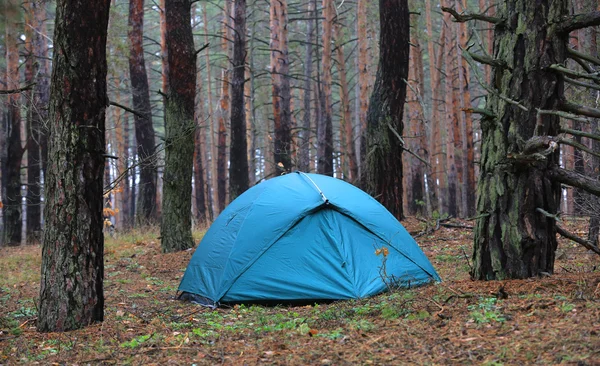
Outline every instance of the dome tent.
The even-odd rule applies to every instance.
[[[263,302],[308,302],[369,297],[387,290],[385,278],[393,278],[396,284],[407,288],[441,280],[434,268],[408,232],[380,203],[353,185],[331,177],[316,174],[292,173],[265,181],[249,189],[232,202],[218,217],[205,235],[191,259],[178,289],[186,296],[207,305],[216,306],[220,303]],[[385,275],[380,274],[384,258],[375,254],[376,248],[388,248],[385,260]]]

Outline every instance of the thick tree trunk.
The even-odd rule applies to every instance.
[[[400,139],[403,132],[403,111],[406,94],[406,80],[408,76],[409,46],[410,35],[409,26],[409,12],[407,0],[380,0],[380,22],[381,26],[380,41],[380,58],[376,80],[369,107],[366,143],[366,160],[364,166],[364,186],[369,193],[377,199],[398,219],[403,218],[402,195],[402,143]]]
[[[130,44],[129,65],[133,106],[135,110],[144,116],[134,115],[134,121],[140,172],[137,201],[136,220],[137,225],[152,224],[156,219],[156,200],[157,190],[156,186],[157,172],[155,150],[155,134],[152,122],[152,115],[148,79],[145,64],[143,45],[143,30],[144,0],[129,0],[129,29],[128,36]]]
[[[231,112],[230,119],[231,123],[230,127],[231,131],[230,154],[229,177],[230,181],[229,188],[230,200],[233,200],[249,188],[247,144],[245,106],[244,101],[245,69],[246,55],[246,0],[234,0],[234,28],[233,35],[234,39],[232,67],[233,66],[231,89]]]
[[[563,84],[559,77],[547,68],[552,64],[563,64],[566,56],[567,34],[557,33],[558,20],[567,15],[567,1],[539,1],[515,0],[508,3],[497,3],[497,16],[508,21],[495,28],[494,49],[493,57],[505,62],[510,68],[493,67],[492,81],[495,92],[488,95],[486,109],[492,112],[495,117],[484,117],[482,121],[482,144],[481,173],[478,185],[477,219],[472,277],[485,280],[529,277],[553,272],[556,246],[556,226],[554,220],[538,212],[538,208],[553,214],[558,211],[560,199],[560,184],[552,180],[548,173],[558,166],[559,151],[553,152],[543,160],[525,165],[514,157],[531,153],[524,150],[527,141],[535,136],[556,136],[559,132],[559,117],[552,115],[537,115],[537,109],[557,109],[563,92]],[[514,97],[523,108],[505,100]]]
[[[45,222],[42,253],[42,272],[39,309],[37,326],[39,331],[65,331],[79,328],[97,321],[102,321],[104,301],[103,288],[104,263],[103,256],[103,178],[105,159],[105,109],[108,103],[106,87],[106,43],[110,1],[58,0],[56,7],[52,85],[50,99],[50,134],[46,191]]]
[[[168,89],[166,95],[165,165],[163,179],[163,197],[161,231],[161,245],[164,252],[180,251],[193,247],[194,243],[191,232],[191,205],[195,120],[194,115],[196,84],[196,61],[191,24],[191,0],[171,0],[166,2],[166,39],[168,59]]]
[[[332,45],[332,33],[333,21],[335,14],[333,7],[332,0],[323,0],[323,31],[322,38],[323,46],[321,87],[320,100],[321,114],[317,131],[318,139],[317,160],[317,173],[333,176],[333,141],[332,118],[332,91],[331,87],[332,83]]]

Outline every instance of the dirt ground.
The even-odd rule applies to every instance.
[[[451,364],[501,365],[506,364],[559,364],[600,365],[600,257],[571,242],[560,239],[554,275],[524,280],[478,282],[469,280],[469,272],[472,247],[472,222],[454,222],[458,227],[441,229],[416,239],[443,279],[442,283],[409,290],[397,290],[369,299],[296,307],[237,306],[212,310],[173,299],[179,282],[193,251],[162,255],[156,232],[130,233],[107,239],[105,258],[105,321],[77,331],[41,334],[36,331],[36,304],[39,290],[40,246],[0,249],[0,364],[207,364],[346,365]],[[402,223],[416,235],[424,229],[424,223],[414,218]],[[569,228],[583,236],[583,223],[570,223]]]

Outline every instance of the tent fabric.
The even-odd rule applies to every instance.
[[[353,185],[331,177],[316,174],[292,173],[262,182],[243,193],[220,214],[203,238],[191,259],[179,287],[182,292],[197,295],[210,305],[228,302],[286,302],[348,299],[369,297],[387,290],[386,280],[392,279],[396,285],[411,287],[441,280],[434,268],[408,232],[380,203]],[[385,259],[374,252],[383,246],[390,252]]]

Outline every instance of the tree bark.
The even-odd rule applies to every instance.
[[[234,39],[232,64],[233,68],[231,88],[231,112],[230,119],[231,123],[230,127],[231,131],[229,175],[230,182],[229,187],[230,201],[236,198],[249,188],[246,122],[244,98],[246,51],[246,0],[234,0],[234,24],[233,37]]]
[[[106,60],[106,44],[110,1],[58,0],[56,7],[53,66],[50,100],[48,172],[46,182],[45,226],[43,239],[40,299],[37,326],[39,331],[64,331],[76,329],[103,320],[104,295],[103,290],[104,261],[103,256],[103,178],[105,159],[105,110],[108,103],[106,84],[107,67]]]
[[[171,0],[166,3],[165,11],[167,32],[166,37],[168,60],[168,89],[166,95],[165,165],[163,177],[163,197],[161,231],[161,245],[164,252],[172,252],[184,250],[193,247],[194,243],[191,232],[191,203],[195,122],[194,118],[196,83],[196,55],[194,47],[191,23],[191,0]]]
[[[363,147],[366,146],[365,141],[365,136],[367,128],[367,118],[369,103],[369,82],[370,78],[369,71],[369,46],[367,34],[367,0],[358,0],[357,7],[357,29],[358,51],[358,78],[359,92],[358,96],[359,102],[359,150],[360,154],[358,159],[359,171],[359,175],[363,177],[363,163],[365,159]]]
[[[317,128],[318,142],[317,157],[318,161],[317,168],[317,173],[333,176],[333,141],[332,118],[332,91],[331,87],[332,81],[332,45],[332,31],[334,12],[332,0],[323,0],[323,28],[322,41],[323,43],[321,89],[320,101],[321,107],[321,117]]]
[[[156,219],[156,200],[157,190],[156,186],[157,172],[155,150],[155,133],[153,127],[148,78],[146,70],[143,45],[144,29],[144,0],[129,0],[129,29],[128,36],[130,45],[129,64],[133,109],[143,115],[134,114],[134,121],[140,172],[137,200],[136,225],[143,225],[152,224]],[[165,69],[168,71],[168,64]]]
[[[4,149],[2,163],[2,193],[4,230],[1,241],[10,246],[16,246],[21,244],[22,236],[21,177],[21,161],[24,151],[21,142],[21,127],[20,94],[10,94],[7,98],[4,132],[6,145],[0,148]],[[19,31],[17,23],[18,19],[18,4],[16,0],[10,0],[4,5],[7,13],[5,24],[6,29],[5,36],[6,68],[6,75],[7,89],[19,89],[19,56],[17,42]]]
[[[305,79],[304,83],[303,108],[303,117],[302,128],[300,129],[298,138],[300,145],[298,168],[299,171],[306,172],[310,171],[310,149],[311,151],[310,139],[312,131],[311,126],[312,111],[311,104],[313,61],[314,23],[311,19],[306,22],[306,50],[304,66],[304,75]],[[308,0],[307,9],[309,18],[314,18],[315,14],[314,4],[312,0]]]
[[[380,59],[373,93],[369,105],[366,144],[365,150],[366,154],[364,181],[364,186],[369,193],[377,199],[398,219],[403,218],[402,195],[402,155],[403,145],[399,138],[403,132],[403,111],[406,94],[406,80],[408,76],[409,46],[410,35],[409,26],[409,12],[407,0],[380,0],[380,22],[381,26],[380,41]]]
[[[26,243],[35,243],[40,241],[41,223],[41,165],[40,142],[41,133],[40,127],[43,122],[39,117],[38,108],[47,108],[36,103],[40,100],[35,96],[36,89],[27,93],[28,108],[27,115],[27,188],[26,200],[27,204],[26,213]],[[39,5],[32,1],[27,6],[26,17],[26,21],[29,26],[25,28],[26,40],[26,52],[27,56],[25,72],[26,82],[29,86],[35,80],[39,70],[39,65],[36,61],[37,55],[34,48],[36,42],[36,37],[41,37],[41,35],[36,35],[35,31],[41,29],[37,23],[39,16],[35,13],[39,11]]]
[[[230,107],[230,92],[229,71],[225,67],[222,71],[222,82],[221,95],[219,104],[220,108],[218,112],[218,129],[217,152],[218,211],[220,213],[225,209],[227,202],[227,133],[226,120]],[[223,33],[224,37],[222,43],[222,51],[227,57],[227,62],[229,62],[230,52],[229,39],[231,39],[230,8],[231,0],[225,0],[223,19]]]
[[[345,55],[343,47],[343,34],[342,25],[337,21],[334,26],[335,42],[337,53],[337,64],[340,86],[341,115],[340,128],[341,153],[347,163],[343,168],[343,172],[345,177],[348,181],[353,182],[358,176],[358,164],[357,164],[354,140],[354,134],[352,120],[350,99],[348,81],[347,82]]]
[[[567,15],[567,1],[538,1],[515,0],[496,4],[497,16],[507,20],[516,19],[495,27],[493,57],[505,62],[511,69],[494,66],[492,76],[494,92],[488,95],[486,110],[491,110],[495,117],[484,116],[482,120],[482,142],[481,173],[478,185],[477,212],[472,278],[484,280],[532,277],[544,272],[553,273],[556,245],[556,221],[539,213],[538,208],[550,213],[558,212],[560,197],[560,183],[548,174],[558,166],[558,149],[539,161],[532,162],[525,166],[512,156],[523,154],[525,142],[535,136],[556,136],[559,132],[559,118],[554,115],[538,115],[536,109],[558,109],[563,90],[563,84],[559,76],[548,68],[551,64],[562,64],[566,58],[567,35],[556,31],[555,21]],[[509,97],[515,97],[526,110],[515,104],[506,102]]]
[[[272,1],[270,7],[270,18],[271,28],[270,51],[272,89],[273,109],[274,131],[274,161],[276,170],[278,175],[286,172],[290,172],[292,168],[292,150],[291,125],[290,86],[288,77],[289,71],[289,66],[287,42],[287,0]]]

